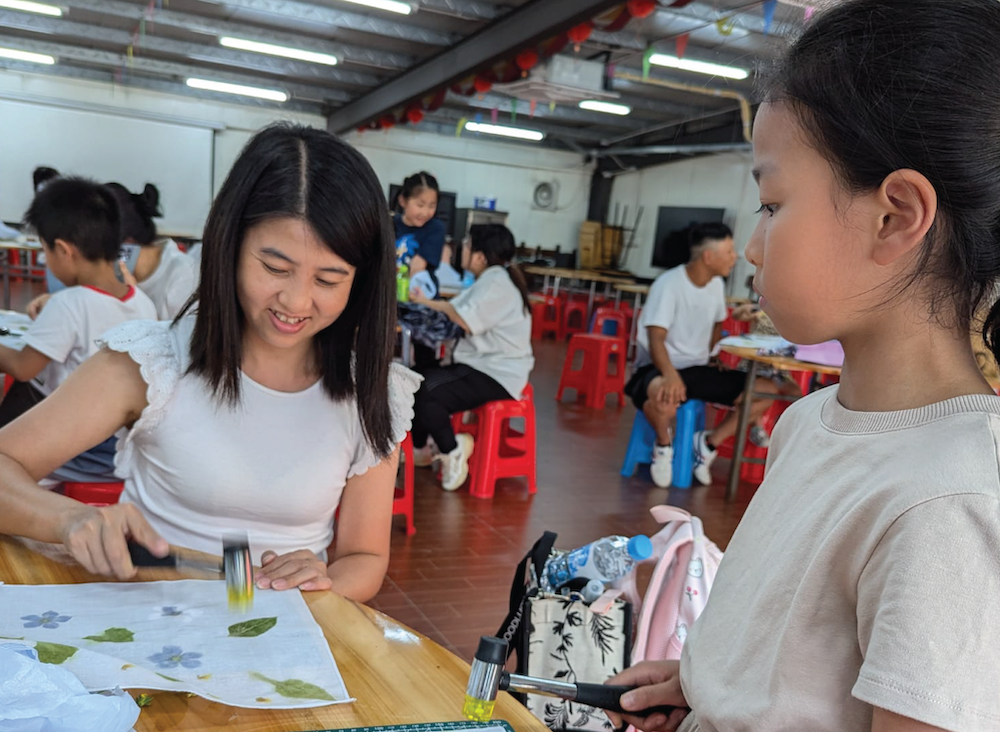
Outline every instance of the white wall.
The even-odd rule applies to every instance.
[[[757,219],[754,213],[759,207],[757,189],[752,177],[752,155],[748,152],[719,154],[670,163],[620,175],[615,180],[612,193],[612,211],[616,202],[629,207],[630,222],[639,204],[645,207],[642,220],[636,233],[636,246],[630,254],[626,268],[643,277],[654,277],[664,271],[651,265],[658,208],[664,206],[714,207],[726,209],[725,222],[734,230],[734,237],[740,257],[730,281],[731,293],[745,295],[742,284],[753,269],[742,257],[743,250],[756,225]]]
[[[492,142],[467,132],[459,138],[417,131],[393,129],[387,132],[353,133],[345,138],[368,158],[387,192],[390,183],[401,184],[405,177],[424,169],[437,177],[441,190],[456,192],[458,207],[471,207],[476,196],[496,197],[498,210],[509,212],[508,225],[518,242],[552,248],[558,245],[565,251],[576,251],[580,224],[586,219],[592,166],[584,164],[582,155],[529,146]],[[544,181],[556,181],[559,186],[556,211],[532,210],[532,195],[535,185]]]
[[[160,186],[165,217],[157,222],[161,231],[199,237],[211,200],[242,147],[255,131],[277,120],[292,120],[323,128],[326,121],[320,116],[226,104],[97,82],[61,78],[45,75],[0,71],[0,112],[3,137],[0,160],[0,219],[19,222],[31,197],[31,170],[41,164],[104,181],[117,180],[139,191],[146,181]],[[191,182],[187,190],[180,187],[176,182],[184,178]],[[45,120],[44,129],[36,123]]]

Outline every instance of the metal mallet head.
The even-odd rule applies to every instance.
[[[482,636],[472,664],[462,713],[469,719],[478,722],[488,722],[492,717],[498,692],[508,690],[523,693],[533,693],[560,698],[622,714],[621,696],[637,687],[618,686],[590,683],[573,683],[507,673],[504,669],[507,658],[507,643],[503,639],[490,636]],[[626,713],[645,718],[655,712],[670,714],[672,707],[659,707],[654,709]]]
[[[235,612],[245,612],[252,608],[254,594],[253,567],[247,534],[226,537],[223,541],[223,562],[207,560],[199,556],[192,556],[171,547],[171,552],[164,557],[157,557],[140,545],[130,541],[129,546],[130,559],[135,567],[170,567],[182,571],[223,575],[225,579],[229,609]]]

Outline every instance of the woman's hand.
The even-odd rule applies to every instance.
[[[133,577],[136,571],[131,561],[127,544],[128,537],[146,548],[155,556],[162,557],[170,551],[167,542],[154,531],[135,505],[126,503],[97,508],[83,504],[65,514],[59,530],[60,540],[78,562],[91,573],[126,579]]]
[[[44,293],[31,300],[28,305],[26,311],[28,316],[33,320],[37,319],[38,316],[51,296],[50,294]]]
[[[608,715],[615,727],[621,727],[624,722],[646,732],[674,732],[690,711],[680,685],[680,661],[655,661],[640,663],[623,671],[605,682],[610,685],[638,686],[634,690],[623,695],[621,699],[622,708],[630,711],[639,712],[656,707],[679,707],[668,714],[656,712],[644,717],[633,714],[619,715],[608,711]]]
[[[306,591],[331,589],[332,583],[327,573],[327,564],[311,551],[304,549],[281,555],[269,550],[263,553],[261,562],[262,568],[257,572],[256,586],[261,589],[287,590],[297,587]]]

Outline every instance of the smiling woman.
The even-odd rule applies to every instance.
[[[174,322],[131,321],[103,336],[105,347],[51,397],[0,432],[0,531],[63,544],[90,571],[127,577],[134,573],[125,547],[128,536],[161,556],[169,543],[218,554],[225,534],[248,531],[260,587],[334,590],[353,599],[367,600],[380,588],[387,565],[398,444],[408,431],[419,376],[391,363],[394,328],[394,257],[392,233],[379,183],[367,162],[353,149],[322,131],[284,124],[264,130],[247,145],[219,193],[206,225],[201,285]],[[37,482],[79,444],[94,445],[125,426],[114,463],[126,486],[120,504],[96,509],[38,489]],[[328,565],[326,551],[333,538],[333,517],[340,510],[336,550]]]

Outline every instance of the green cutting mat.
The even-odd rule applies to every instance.
[[[349,728],[337,730],[316,730],[312,732],[456,732],[480,730],[501,727],[507,732],[514,732],[510,724],[502,720],[495,720],[488,722],[472,722],[468,721],[384,726]]]

